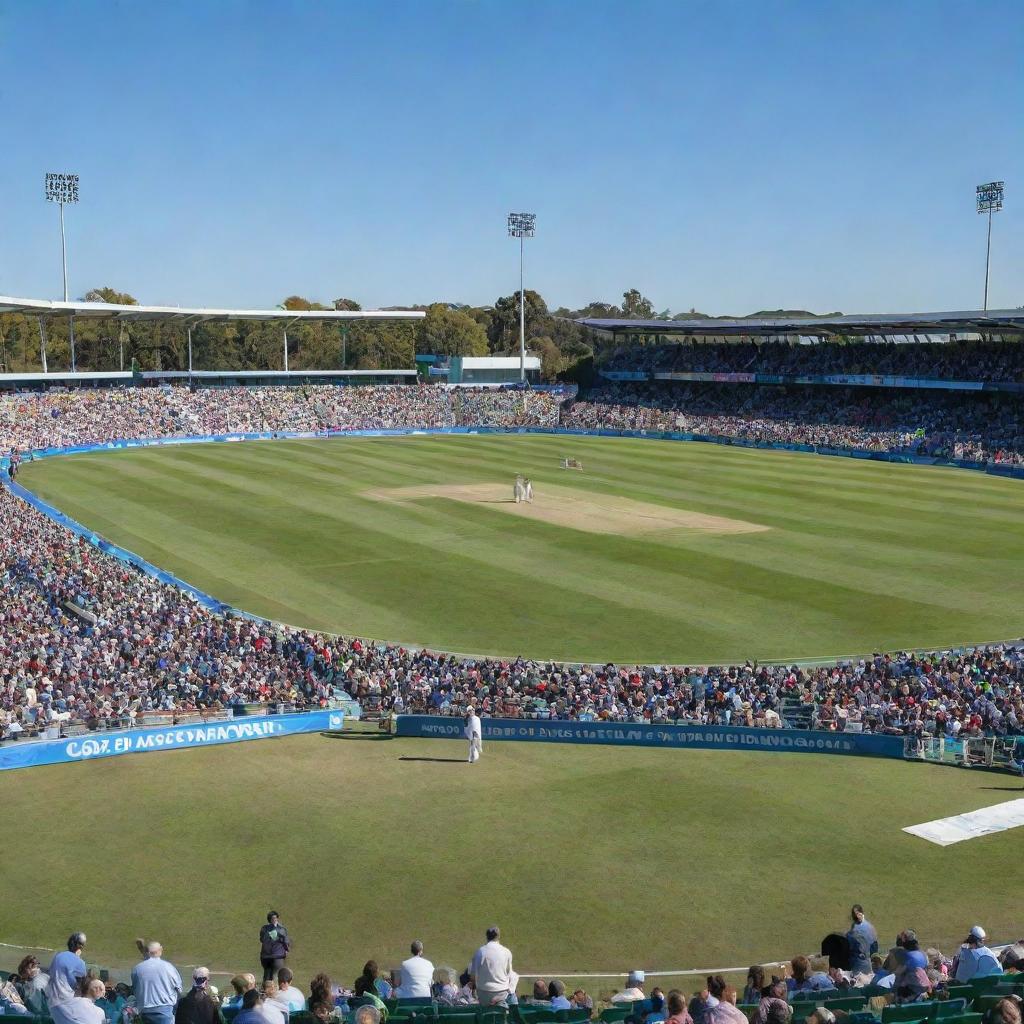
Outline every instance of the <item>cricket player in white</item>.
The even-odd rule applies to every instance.
[[[525,495],[525,489],[522,476],[518,474],[515,479],[513,494],[515,503],[521,503]]]
[[[527,477],[524,484],[524,497],[527,502],[532,503],[533,501],[533,488],[532,481]]]
[[[480,758],[482,751],[482,736],[480,718],[475,714],[475,709],[471,707],[466,715],[464,735],[469,742],[469,748],[468,763],[474,763]]]

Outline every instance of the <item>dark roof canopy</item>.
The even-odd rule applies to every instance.
[[[952,333],[1024,333],[1024,309],[898,314],[878,314],[807,318],[656,320],[598,319],[582,319],[575,321],[584,327],[616,334],[650,334],[696,336],[757,336],[790,335],[806,336],[947,334]]]

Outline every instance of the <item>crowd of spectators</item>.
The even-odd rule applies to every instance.
[[[475,659],[311,632],[209,611],[188,595],[119,561],[42,514],[6,488],[0,492],[0,739],[36,734],[44,729],[136,724],[148,717],[228,714],[239,704],[257,703],[300,709],[322,707],[349,695],[379,710],[463,715],[471,704],[484,715],[557,717],[562,719],[776,726],[790,723],[823,729],[956,736],[1019,734],[1024,720],[1024,653],[1013,646],[929,656],[889,655],[812,669],[779,665],[691,666],[571,666],[520,659]],[[490,417],[515,424],[523,414],[523,392],[469,391],[454,398],[446,388],[231,389],[203,392],[149,389],[6,396],[0,400],[0,449],[13,450],[132,436],[170,436],[191,416],[185,432],[283,423],[276,416],[313,416],[322,425],[327,407],[346,426],[401,422],[428,425],[432,416]],[[648,388],[617,389],[575,403],[564,416],[571,425],[713,430],[731,398],[720,387],[665,391]],[[917,437],[913,421],[897,423],[898,410],[851,400],[843,424],[845,443],[870,444],[871,438],[892,437],[893,447],[929,445],[934,436]],[[762,399],[752,388],[732,427],[781,420],[747,418]],[[525,399],[547,416],[552,398],[531,393]],[[940,407],[933,415],[961,415]]]
[[[996,382],[1024,382],[1024,345],[1017,341],[991,341],[971,340],[940,342],[851,341],[845,344],[828,341],[805,344],[768,340],[759,341],[739,340],[732,342],[685,341],[655,345],[627,345],[616,350],[607,364],[608,369],[654,372],[759,373],[791,376],[848,374],[861,375],[890,375],[914,378]]]
[[[631,970],[622,988],[593,997],[580,987],[571,993],[559,978],[535,978],[528,996],[497,926],[487,928],[486,942],[473,953],[461,974],[427,960],[422,941],[411,942],[410,956],[385,976],[374,959],[368,961],[350,989],[321,971],[310,978],[307,997],[284,961],[259,984],[254,973],[236,973],[223,996],[213,984],[208,966],[194,967],[189,990],[158,941],[135,940],[142,959],[131,969],[130,984],[98,975],[84,960],[86,935],[75,931],[44,971],[38,958],[29,954],[0,986],[0,1011],[10,1016],[51,1018],[55,1024],[224,1024],[225,1018],[245,1024],[287,1024],[290,1015],[308,1012],[320,1024],[351,1019],[352,1024],[380,1024],[392,1009],[399,1015],[457,1007],[518,1008],[515,1019],[530,1022],[535,1011],[564,1011],[564,1020],[585,1021],[593,1017],[600,1001],[624,1009],[625,1024],[788,1024],[797,1002],[813,999],[810,1024],[836,1024],[830,1001],[856,995],[871,1018],[886,1006],[961,998],[943,1017],[960,1019],[976,994],[995,993],[984,1024],[1021,1024],[1021,993],[1024,982],[1024,939],[993,950],[984,928],[975,924],[951,957],[934,948],[923,948],[914,930],[902,930],[886,954],[881,953],[877,933],[860,905],[854,905],[848,930],[831,934],[822,941],[820,956],[798,955],[778,965],[751,965],[742,988],[730,984],[722,974],[710,974],[695,991],[647,989],[645,971]],[[985,981],[983,989],[963,987]]]
[[[112,439],[132,439],[267,432],[447,427],[486,425],[508,427],[524,425],[557,426],[561,398],[545,391],[522,391],[490,388],[466,389],[416,385],[349,386],[313,385],[298,387],[232,387],[194,390],[167,386],[0,394],[0,455],[45,448],[104,443]]]
[[[593,390],[585,397],[562,408],[562,423],[564,427],[683,432],[743,439],[750,442],[798,444],[925,455],[939,458],[1016,465],[1024,464],[1024,400],[1012,395],[828,386],[756,386],[747,384],[658,382],[611,385]]]

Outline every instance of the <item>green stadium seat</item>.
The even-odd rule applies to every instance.
[[[928,1001],[898,1005],[890,1005],[883,1008],[881,1018],[882,1024],[912,1024],[916,1022],[933,1020],[937,1005],[934,1001]]]
[[[935,1002],[935,1013],[932,1020],[945,1020],[963,1015],[967,1010],[967,998],[958,998],[956,999],[948,999]]]
[[[1007,976],[1002,974],[996,974],[972,979],[968,983],[976,994],[986,992],[992,990],[1005,981]]]
[[[631,1005],[618,1005],[607,1007],[600,1012],[600,1020],[605,1024],[615,1024],[624,1020],[632,1012]]]
[[[861,1010],[866,1006],[866,998],[861,995],[844,995],[837,998],[827,998],[819,1005],[823,1005],[834,1013],[839,1012],[847,1014]]]

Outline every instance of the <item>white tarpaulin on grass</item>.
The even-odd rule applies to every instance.
[[[967,813],[904,828],[905,832],[915,835],[942,846],[946,846],[977,837],[999,832],[1024,825],[1024,799],[1017,799]]]

